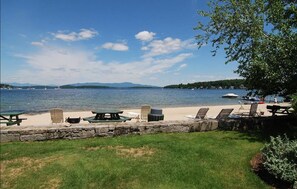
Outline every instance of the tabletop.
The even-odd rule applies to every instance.
[[[120,110],[108,109],[101,109],[99,110],[95,110],[91,112],[94,114],[120,114],[124,112]]]
[[[24,111],[3,111],[5,112],[0,112],[0,115],[3,116],[15,116],[20,115],[24,113]]]
[[[267,107],[265,108],[270,109],[290,109],[291,107],[292,106],[287,106],[273,105],[267,105]]]
[[[290,106],[280,106],[281,109],[290,109],[292,107]]]

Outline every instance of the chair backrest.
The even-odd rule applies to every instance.
[[[210,108],[200,108],[197,113],[195,119],[204,119],[209,109]]]
[[[63,110],[58,108],[55,108],[50,110],[51,119],[52,123],[63,123]]]
[[[217,115],[216,119],[218,120],[228,118],[228,117],[231,113],[233,110],[234,109],[222,109],[218,115]]]
[[[245,110],[244,109],[243,105],[241,101],[238,101],[240,105],[239,111],[241,110]]]
[[[143,105],[142,107],[141,105],[141,119],[144,120],[148,120],[148,115],[151,111],[151,106],[147,105]]]
[[[257,112],[258,103],[252,103],[250,109],[249,116],[254,116],[258,113]]]

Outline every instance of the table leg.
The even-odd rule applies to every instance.
[[[105,114],[96,114],[95,119],[96,120],[104,120],[105,116]]]
[[[9,121],[9,119],[1,115],[0,117],[4,119],[2,120],[6,120]]]
[[[16,117],[17,124],[19,127],[20,123],[19,116],[17,114]]]
[[[289,111],[288,110],[290,109],[286,108],[281,112],[284,113],[289,114]]]
[[[9,117],[9,122],[12,122],[13,118],[13,116],[11,114]]]
[[[119,114],[118,114],[114,113],[116,114],[111,114],[111,120],[116,120],[120,119],[120,118]]]

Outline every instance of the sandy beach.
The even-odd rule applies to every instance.
[[[228,105],[206,106],[184,107],[178,107],[162,108],[164,116],[164,120],[172,121],[173,120],[188,120],[187,115],[195,115],[200,108],[205,107],[209,108],[208,114],[207,112],[207,117],[216,117],[222,108],[232,108],[234,109],[232,113],[249,112],[250,105],[243,105],[237,104],[239,105]],[[32,114],[24,114],[19,117],[28,119],[23,121],[20,126],[52,126],[51,120],[49,111],[45,113],[30,115]],[[74,112],[64,112],[64,120],[68,117],[81,117],[81,118],[93,116],[92,111],[78,111]],[[272,104],[259,104],[257,111],[260,112],[260,111],[264,112],[264,116],[269,116],[272,114],[266,110],[266,106]],[[123,109],[123,114],[121,115],[127,116],[131,116],[130,112],[132,112],[140,114],[140,106],[139,109]],[[85,124],[89,124],[88,122],[81,120],[80,125]],[[63,122],[65,123],[59,124],[62,126],[69,126],[69,123]],[[131,122],[136,122],[136,119],[132,119]],[[282,105],[289,105],[287,104],[279,104]],[[0,126],[5,126],[4,124]]]

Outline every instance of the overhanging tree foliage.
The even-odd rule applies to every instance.
[[[199,48],[210,42],[214,48],[212,52],[215,54],[220,47],[223,47],[226,53],[227,63],[235,61],[239,63],[238,69],[234,71],[246,79],[245,85],[248,89],[253,90],[262,95],[276,94],[285,95],[292,94],[297,92],[297,7],[297,0],[211,0],[209,3],[209,11],[200,11],[199,14],[208,20],[202,18],[195,29],[199,32],[196,37]]]

